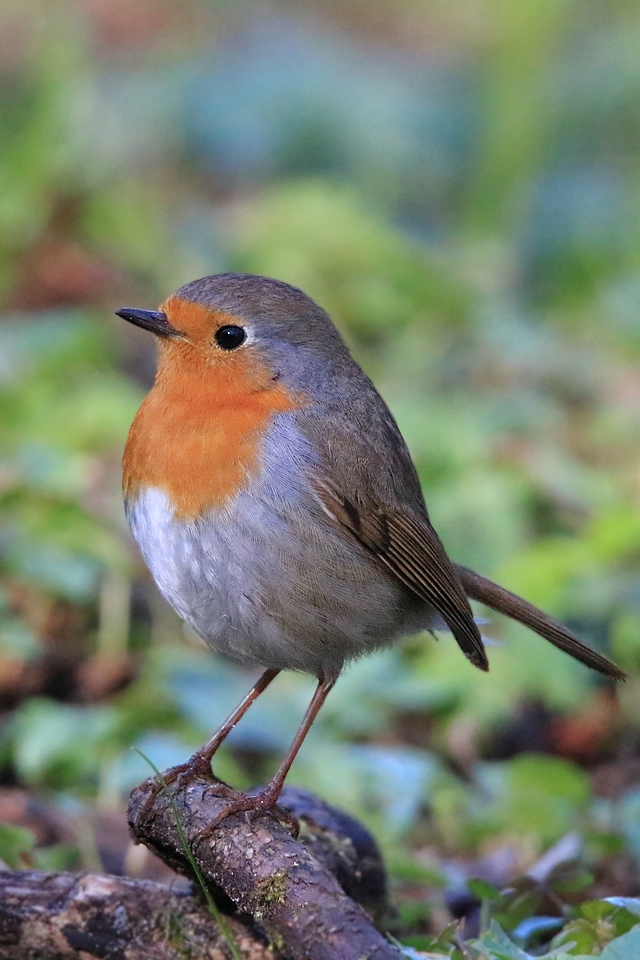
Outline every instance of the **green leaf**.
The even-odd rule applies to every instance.
[[[11,869],[22,869],[29,865],[30,856],[33,852],[36,844],[36,838],[32,831],[23,827],[0,823],[0,859]]]
[[[622,936],[614,940],[603,950],[600,960],[637,960],[640,956],[640,924]]]
[[[497,888],[487,881],[478,878],[467,880],[467,886],[470,892],[480,900],[496,900],[500,899],[501,893]]]
[[[38,848],[34,851],[33,858],[34,865],[37,869],[49,872],[54,871],[58,871],[75,870],[80,869],[80,857],[79,850],[73,844],[60,843]]]
[[[476,949],[485,951],[491,960],[531,960],[530,955],[526,953],[513,943],[507,935],[495,921],[492,921],[489,930],[479,938],[473,941],[472,944]]]
[[[538,835],[544,843],[553,842],[564,833],[576,826],[576,816],[586,808],[590,792],[588,776],[575,765],[562,759],[543,755],[523,754],[510,761],[506,768],[506,788],[504,796],[497,802],[497,813],[503,823],[519,833]]]
[[[483,958],[486,957],[490,960],[534,960],[534,956],[517,947],[495,920],[490,925],[489,930],[478,939],[471,941],[471,945],[477,949],[483,951]],[[566,952],[566,947],[558,947],[543,955],[535,954],[535,960],[571,960]]]
[[[11,743],[14,765],[19,776],[26,783],[69,787],[86,786],[97,778],[101,763],[112,756],[116,749],[119,724],[117,713],[113,707],[100,707],[63,704],[44,698],[32,698],[21,705],[3,734]]]
[[[611,904],[617,907],[623,908],[635,916],[640,918],[640,898],[622,897],[608,897],[610,898],[605,898],[607,903]]]

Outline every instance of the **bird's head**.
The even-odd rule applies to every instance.
[[[333,366],[349,356],[344,343],[326,313],[300,290],[287,284],[267,278],[240,274],[221,274],[197,280],[182,287],[165,301],[157,311],[126,307],[116,312],[120,317],[155,334],[160,346],[160,371],[162,376],[181,371],[210,379],[213,368],[233,380],[254,381],[257,389],[269,382],[278,381],[292,390],[313,391],[327,372],[327,364]]]

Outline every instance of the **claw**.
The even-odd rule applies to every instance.
[[[244,813],[248,821],[264,813],[270,812],[289,830],[295,839],[299,833],[299,823],[296,817],[283,807],[278,805],[268,787],[262,791],[252,794],[239,795],[235,798],[207,825],[206,832],[217,826],[230,815]]]

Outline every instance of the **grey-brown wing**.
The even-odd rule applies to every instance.
[[[484,646],[465,592],[437,534],[426,517],[418,519],[394,510],[376,510],[364,508],[343,497],[328,484],[319,482],[314,485],[326,510],[346,529],[374,554],[383,565],[409,589],[440,613],[467,658],[480,669],[486,671],[489,666]]]

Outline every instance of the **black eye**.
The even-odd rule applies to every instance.
[[[233,325],[224,325],[219,328],[215,334],[215,340],[220,347],[225,350],[233,350],[240,346],[246,339],[246,331],[241,327]]]

